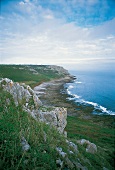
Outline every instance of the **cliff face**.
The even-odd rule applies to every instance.
[[[53,126],[61,133],[65,133],[64,130],[66,126],[67,122],[66,120],[67,118],[67,110],[66,108],[54,107],[43,106],[42,103],[35,93],[31,88],[30,86],[23,84],[15,83],[11,80],[6,78],[4,79],[2,79],[1,84],[2,88],[6,91],[10,93],[13,97],[14,101],[16,105],[16,106],[21,105],[23,109],[24,110],[28,112],[31,116],[37,120],[44,122]]]
[[[7,78],[3,78],[0,82],[1,89],[11,94],[13,98],[16,107],[21,106],[21,109],[29,115],[34,118],[35,121],[38,122],[44,123],[50,125],[51,129],[53,130],[52,126],[53,127],[58,130],[59,134],[64,134],[67,138],[67,134],[64,130],[66,126],[67,122],[67,109],[63,107],[49,107],[42,104],[42,103],[30,86],[23,84],[16,83],[11,80]],[[32,139],[33,141],[38,139],[42,137],[43,139],[43,144],[47,145],[47,141],[48,143],[51,139],[52,144],[49,144],[52,149],[54,149],[57,155],[55,159],[55,165],[58,167],[55,169],[63,169],[67,167],[68,170],[71,169],[78,169],[85,170],[89,169],[85,166],[86,162],[85,163],[86,159],[82,156],[79,157],[79,152],[77,144],[82,146],[85,145],[86,152],[93,154],[97,153],[97,146],[94,144],[84,139],[76,141],[75,143],[72,142],[63,137],[58,137],[54,134],[53,138],[59,138],[56,141],[60,142],[60,145],[55,144],[55,141],[53,144],[52,138],[53,137],[48,134],[49,130],[47,133],[43,130],[43,126],[41,134],[36,137],[36,139]],[[28,124],[27,133],[30,130],[29,134],[22,134],[24,129],[20,126],[21,130],[19,131],[19,135],[21,132],[20,139],[20,146],[21,144],[23,152],[28,152],[29,149],[30,151],[32,146],[31,139],[30,137],[30,143],[28,142],[29,140],[28,136],[32,133],[30,128],[29,125]],[[7,109],[7,106],[11,104],[10,98],[6,98],[6,104],[5,108]],[[93,167],[90,162],[91,161],[87,160],[89,165],[87,166]],[[47,153],[47,151],[43,149],[43,153]],[[42,140],[40,139],[39,143]],[[62,146],[65,145],[65,148]],[[30,120],[30,124],[32,123]],[[51,138],[49,141],[49,137]],[[35,159],[37,159],[36,157],[35,155]],[[39,131],[38,129],[37,134]],[[33,130],[36,131],[36,129]]]

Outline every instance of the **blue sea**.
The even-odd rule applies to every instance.
[[[67,83],[66,85],[67,91],[70,97],[67,99],[72,100],[74,100],[74,102],[78,103],[78,102],[84,105],[92,106],[94,107],[93,114],[104,114],[115,115],[115,72],[111,70],[108,71],[100,70],[98,71],[70,71],[71,74],[75,76],[76,76],[76,78],[73,83]]]

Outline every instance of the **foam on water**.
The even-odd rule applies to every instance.
[[[81,84],[83,82],[78,81],[75,81],[76,84]]]
[[[69,89],[75,88],[74,87],[70,85],[67,90],[67,93],[72,97],[68,97],[69,100],[73,100],[78,99],[81,97],[76,94],[72,94]]]
[[[69,85],[68,89],[71,89],[75,87],[71,85]]]
[[[96,103],[88,101],[82,100],[82,103],[84,103],[94,106],[94,108],[99,110],[103,113],[105,113],[111,115],[115,115],[115,113],[109,110],[106,110],[108,109]]]
[[[103,114],[103,113],[108,114],[111,115],[115,115],[115,112],[113,112],[109,110],[106,110],[108,109],[102,106],[97,103],[89,101],[87,101],[81,98],[82,97],[76,94],[72,94],[72,93],[73,92],[69,91],[75,87],[71,85],[69,85],[67,89],[67,93],[71,96],[66,99],[70,100],[74,100],[75,102],[79,102],[80,103],[94,106],[94,110],[96,110],[96,109],[101,111],[102,113],[98,113],[99,114]],[[97,111],[96,113],[97,115]]]

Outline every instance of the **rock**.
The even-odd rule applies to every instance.
[[[47,107],[45,107],[45,111],[40,108],[42,105],[42,103],[35,93],[31,88],[30,86],[23,84],[16,83],[9,79],[5,78],[0,81],[0,83],[3,89],[8,92],[13,96],[14,101],[16,105],[16,106],[21,105],[22,105],[23,110],[29,113],[34,119],[42,121],[53,126],[57,128],[58,131],[62,134],[68,135],[67,134],[64,130],[65,128],[67,123],[66,118],[67,120],[67,109],[63,107],[64,108],[56,107],[52,107],[52,109],[50,109]]]
[[[67,137],[67,131],[64,131],[64,135],[66,139]]]
[[[55,113],[57,117],[57,127],[62,134],[64,131],[65,126],[66,128],[67,123],[66,118],[67,120],[67,109],[63,107],[64,108],[57,107],[56,106]],[[61,129],[58,128],[59,126],[60,128]]]
[[[46,142],[47,138],[47,136],[45,132],[43,130],[43,134],[44,142]]]
[[[57,161],[56,159],[56,164],[60,167],[62,168],[63,166],[63,160],[62,162],[59,158]]]
[[[70,169],[73,169],[75,167],[72,161],[70,161],[70,160],[67,156],[65,160],[65,161],[67,165]]]
[[[67,154],[61,150],[63,149],[59,147],[57,147],[56,150],[62,158],[66,158],[65,157]]]
[[[108,168],[104,167],[103,166],[103,170],[110,170]]]
[[[69,152],[70,154],[74,154],[74,152],[70,150]]]
[[[33,104],[35,105],[35,109],[39,108],[42,104],[42,103],[34,92],[31,88],[30,86],[25,85],[21,85],[18,83],[14,83],[12,80],[5,78],[3,80],[2,78],[1,84],[4,90],[8,91],[13,97],[14,99],[14,101],[17,107],[20,104],[22,104],[26,106],[27,108],[27,104],[25,103],[29,103],[29,102],[33,95]]]
[[[77,140],[77,143],[82,144],[80,145],[89,144],[89,141],[85,139],[80,139],[82,140]]]
[[[64,133],[64,129],[65,129],[67,123],[66,118],[67,120],[67,109],[65,108],[56,107],[52,107],[52,110],[50,111],[45,111],[47,110],[44,111],[40,110],[38,116],[40,120],[45,122],[57,128],[57,129],[60,133]]]
[[[69,142],[66,138],[66,143],[67,143],[69,148],[69,152],[70,154],[74,153],[78,153],[79,152],[78,149],[77,145],[74,143],[70,141]]]
[[[77,145],[72,142],[68,142],[69,146],[74,152],[78,152],[78,150]]]
[[[90,145],[89,143],[86,149],[86,153],[87,152],[94,154],[97,152],[97,148],[95,144],[94,143],[90,143]]]
[[[35,93],[33,96],[34,103],[36,108],[40,108],[38,107],[42,106],[42,102],[40,100]]]
[[[80,170],[88,170],[87,167],[82,166],[79,162],[76,161],[75,163],[74,161],[75,169]]]
[[[22,137],[21,142],[22,147],[23,151],[28,151],[30,148],[30,146],[24,137]]]
[[[6,100],[6,104],[9,105],[10,105],[10,99],[8,97]]]
[[[79,140],[77,140],[77,144],[78,143],[82,145],[86,144],[87,145],[86,148],[86,152],[88,152],[94,154],[97,152],[97,146],[93,143],[90,142],[90,141],[83,139]]]

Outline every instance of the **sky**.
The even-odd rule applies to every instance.
[[[115,63],[115,0],[0,0],[0,64],[51,64],[60,65],[64,66],[69,69],[78,68],[92,67],[93,69],[103,65],[103,67],[114,67]]]

